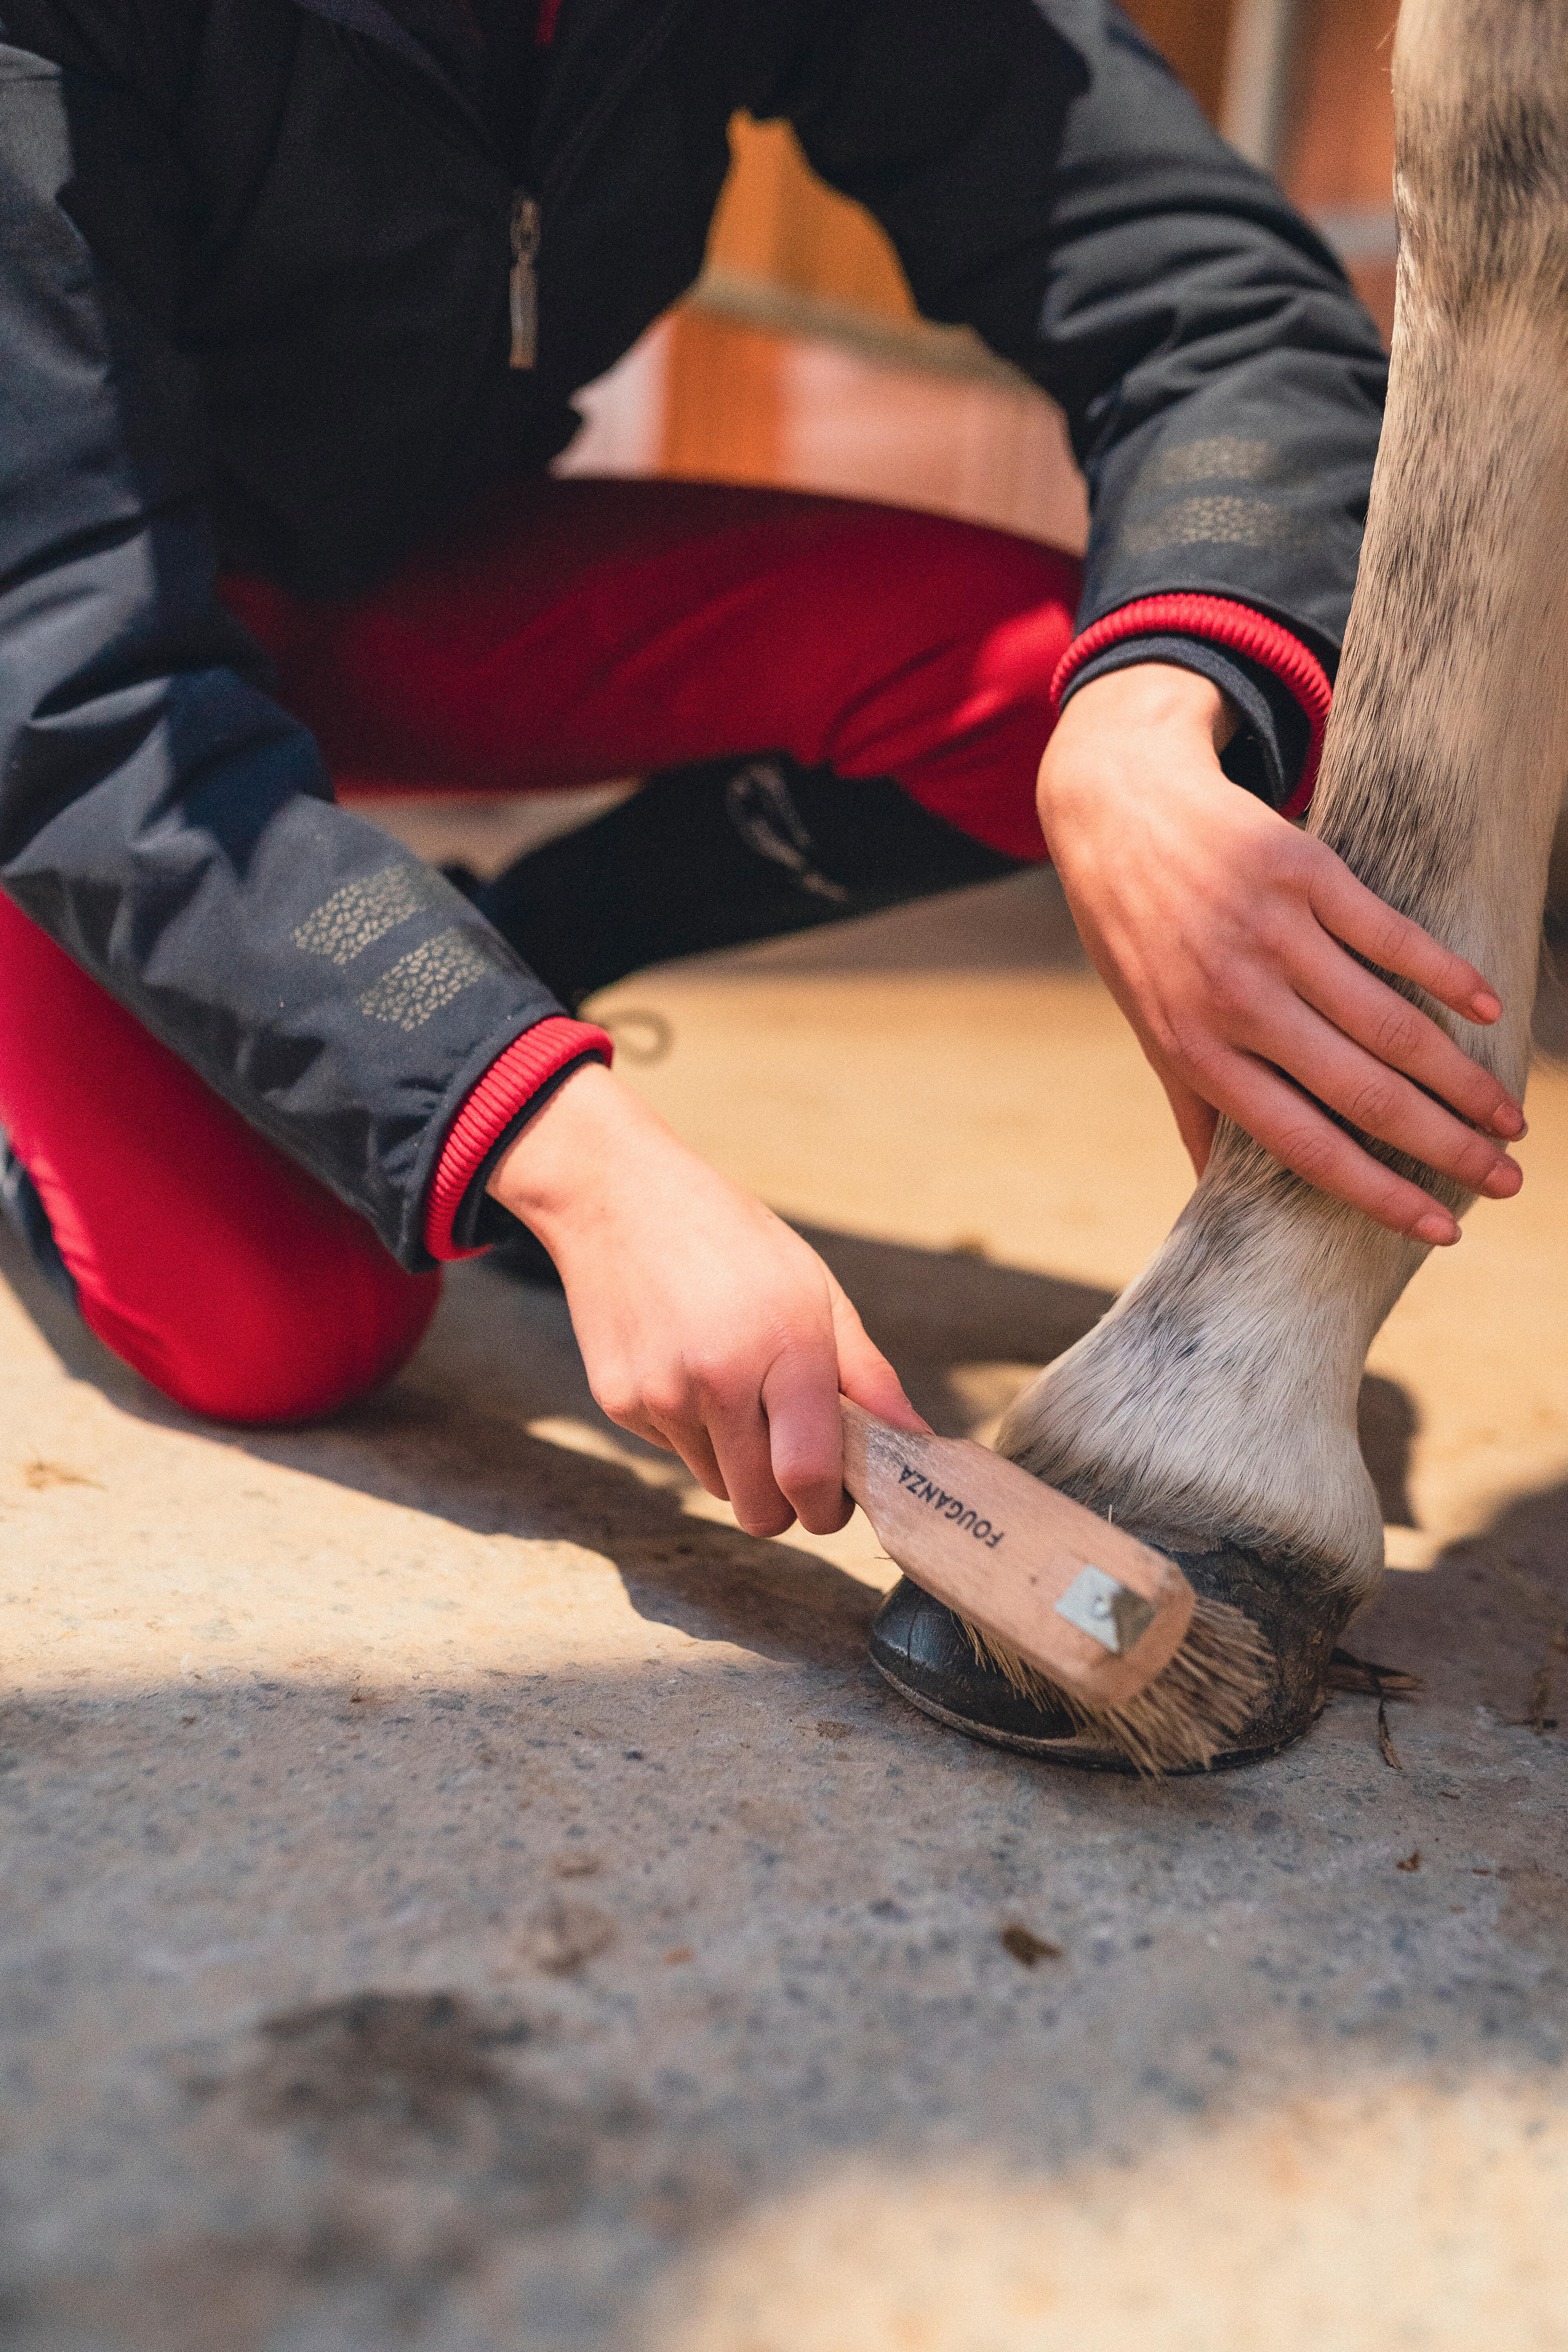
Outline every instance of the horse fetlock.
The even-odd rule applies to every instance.
[[[1371,1239],[1365,1219],[1303,1186],[1231,1133],[1164,1247],[1104,1319],[1015,1402],[998,1440],[1000,1450],[1040,1477],[1164,1550],[1198,1555],[1234,1552],[1289,1587],[1356,1603],[1375,1588],[1383,1560],[1382,1514],[1356,1436],[1356,1402],[1369,1340],[1422,1252],[1395,1236]]]

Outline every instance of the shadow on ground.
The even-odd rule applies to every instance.
[[[839,1659],[859,1652],[878,1598],[863,1584],[795,1545],[760,1542],[684,1513],[692,1483],[679,1464],[610,1424],[591,1397],[563,1297],[500,1276],[481,1264],[448,1271],[447,1300],[429,1339],[401,1379],[319,1426],[272,1432],[226,1432],[193,1423],[107,1352],[25,1264],[9,1233],[0,1233],[0,1268],[71,1372],[98,1385],[123,1410],[167,1427],[201,1426],[219,1442],[384,1499],[433,1513],[473,1532],[569,1540],[614,1553],[638,1613],[773,1655]],[[898,1369],[914,1405],[944,1435],[985,1435],[1034,1374],[1085,1334],[1113,1303],[1111,1291],[953,1251],[937,1251],[802,1224],[800,1229],[858,1306],[870,1335]],[[1413,1524],[1406,1486],[1417,1415],[1399,1384],[1371,1375],[1363,1383],[1359,1418],[1363,1446],[1388,1524]]]
[[[1268,2117],[1342,2096],[1354,2115],[1383,2083],[1560,2082],[1568,2042],[1568,1878],[1562,1870],[1562,1744],[1504,1716],[1537,1651],[1540,1628],[1492,1562],[1470,1557],[1393,1584],[1361,1646],[1425,1675],[1424,1697],[1394,1712],[1400,1769],[1379,1757],[1371,1701],[1339,1700],[1310,1742],[1256,1771],[1151,1788],[1058,1774],[938,1733],[842,1660],[696,1664],[680,1675],[509,1673],[378,1692],[274,1682],[46,1694],[0,1714],[9,1914],[0,1981],[12,2140],[0,2318],[16,2352],[375,2352],[404,2343],[444,2352],[634,2352],[626,2319],[670,2263],[832,2165],[880,2168],[895,2195],[910,2165],[1037,2180],[1098,2164],[1129,2185],[1169,2150],[1208,2163],[1215,2132],[1254,2119],[1264,2168],[1286,2161]],[[1455,1611],[1475,1627],[1474,1658],[1455,1664]],[[728,2352],[757,2341],[739,2305]],[[951,2313],[932,2343],[967,2341]]]
[[[294,1674],[226,1655],[220,1670],[116,1680],[51,1664],[0,1711],[0,1820],[6,1894],[0,1986],[9,2150],[0,2149],[0,2331],[19,2352],[643,2352],[635,2309],[673,2261],[837,2164],[1058,2174],[1097,2164],[1130,2179],[1161,2149],[1207,2158],[1210,2129],[1392,2077],[1467,2079],[1500,2066],[1559,2082],[1568,2048],[1562,1622],[1568,1610],[1568,1487],[1517,1498],[1427,1574],[1394,1576],[1349,1636],[1355,1652],[1421,1678],[1420,1696],[1389,1706],[1393,1763],[1378,1745],[1375,1697],[1340,1695],[1309,1741],[1254,1771],[1152,1787],[1061,1774],[948,1735],[900,1706],[864,1663],[871,1589],[791,1543],[763,1544],[685,1515],[680,1474],[607,1428],[589,1400],[562,1301],[461,1267],[430,1343],[399,1383],[328,1426],[267,1436],[198,1430],[200,1439],[477,1532],[563,1538],[576,1551],[552,1586],[578,1613],[542,1665],[509,1636],[450,1672],[434,1638],[403,1674],[353,1677],[350,1618],[341,1655]],[[814,1234],[904,1370],[952,1428],[984,1423],[994,1394],[1087,1329],[1109,1295],[982,1259]],[[16,1275],[69,1369],[150,1423],[189,1428]],[[1414,1417],[1401,1391],[1373,1386],[1386,1497],[1402,1480]],[[321,1566],[280,1560],[267,1606],[303,1608]]]

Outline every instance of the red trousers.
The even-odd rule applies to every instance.
[[[1069,642],[1079,580],[1073,559],[1026,541],[935,517],[803,495],[655,481],[550,480],[508,491],[366,597],[328,607],[298,605],[263,583],[232,581],[225,593],[277,661],[280,700],[313,728],[339,789],[541,792],[724,756],[776,751],[851,778],[892,776],[920,803],[989,845],[1026,858],[1045,856],[1032,806],[1054,667]],[[227,1422],[265,1423],[314,1418],[374,1386],[407,1360],[435,1310],[440,1276],[403,1272],[360,1218],[268,1144],[0,895],[0,1122],[37,1190],[89,1327],[156,1387],[187,1408]]]

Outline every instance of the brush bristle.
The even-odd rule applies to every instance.
[[[1097,1711],[1034,1668],[1007,1644],[963,1620],[979,1664],[995,1667],[1019,1694],[1046,1708],[1067,1712],[1079,1729],[1097,1734],[1120,1749],[1142,1776],[1157,1779],[1168,1771],[1207,1768],[1229,1738],[1240,1733],[1270,1690],[1278,1670],[1274,1655],[1260,1631],[1245,1613],[1232,1606],[1198,1596],[1187,1632],[1174,1654],[1143,1691],[1121,1706]]]

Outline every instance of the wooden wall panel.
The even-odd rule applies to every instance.
[[[829,189],[809,171],[787,124],[756,123],[739,116],[731,127],[732,166],[709,242],[709,266],[884,315],[912,317],[913,306],[899,262],[882,231],[860,207]]]
[[[1232,9],[1228,0],[1123,0],[1128,12],[1152,43],[1161,50],[1214,121],[1219,118]]]
[[[683,305],[669,321],[663,349],[665,417],[659,469],[680,476],[848,489],[942,507],[1071,543],[1082,530],[1073,518],[1081,495],[1057,425],[1042,404],[993,384],[963,395],[928,380],[905,401],[893,376],[867,352],[815,373],[791,357],[801,348],[764,325],[749,294],[722,316]],[[811,175],[786,125],[737,119],[731,130],[733,165],[711,234],[708,264],[716,277],[794,294],[887,320],[910,320],[913,306],[893,250],[869,216]],[[1287,117],[1280,177],[1308,210],[1364,214],[1376,241],[1378,208],[1389,196],[1393,142],[1386,49],[1398,0],[1301,0],[1291,108]],[[1213,119],[1220,110],[1232,0],[1131,0],[1131,13],[1185,79]],[[1392,318],[1393,264],[1376,256],[1351,261],[1352,273],[1386,334]],[[930,417],[933,453],[916,462],[916,436],[903,412],[911,402]],[[805,407],[822,414],[822,432],[805,430]]]
[[[900,265],[882,232],[862,209],[827,188],[809,171],[787,126],[737,118],[731,131],[733,163],[710,240],[709,265],[822,299],[847,303],[882,316],[911,316],[913,309]],[[1131,0],[1130,12],[1152,41],[1163,51],[1213,119],[1218,113],[1230,12],[1228,0]]]
[[[785,347],[776,336],[687,307],[673,318],[666,361],[664,442],[659,471],[668,477],[765,485],[782,480]]]
[[[1353,203],[1391,203],[1394,143],[1391,56],[1399,0],[1314,0],[1303,14],[1294,75],[1295,95],[1286,126],[1282,176],[1296,202],[1311,211]]]
[[[1293,77],[1293,100],[1287,118],[1279,176],[1294,201],[1310,214],[1365,214],[1373,226],[1381,210],[1391,215],[1394,151],[1391,53],[1399,0],[1309,0],[1302,12]],[[1348,270],[1387,340],[1392,329],[1395,269],[1393,254],[1358,256],[1351,250]]]

